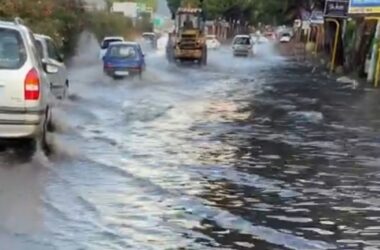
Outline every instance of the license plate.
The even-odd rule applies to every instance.
[[[127,71],[115,71],[114,75],[115,74],[117,76],[128,76],[129,74],[129,72]]]

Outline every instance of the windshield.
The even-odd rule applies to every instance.
[[[236,39],[235,37],[234,44],[249,45],[251,44],[250,38],[246,37],[237,37]]]
[[[128,58],[132,59],[137,57],[138,55],[136,47],[127,45],[120,45],[116,46],[112,46],[109,48],[108,55],[109,56],[113,58]]]
[[[41,40],[36,40],[36,45],[38,53],[40,57],[40,58],[44,58],[43,46]]]
[[[8,29],[0,29],[0,69],[17,69],[21,67],[25,63],[26,59],[26,53],[24,45],[20,33],[14,30]]]
[[[102,49],[107,49],[111,43],[116,42],[120,42],[124,40],[116,38],[114,39],[110,39],[104,40],[101,46]]]
[[[209,40],[213,40],[217,38],[214,36],[207,36],[208,37],[205,39]]]
[[[154,40],[155,39],[155,35],[151,34],[143,34],[142,37],[147,40]]]
[[[179,14],[178,16],[177,23],[178,21],[178,26],[185,30],[190,29],[197,29],[201,27],[201,19],[197,14],[187,13],[181,13],[183,14]]]

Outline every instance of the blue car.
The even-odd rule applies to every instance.
[[[145,69],[145,59],[141,47],[138,43],[130,42],[116,42],[110,44],[103,58],[103,66],[105,74],[116,79],[131,76],[137,76],[141,78],[143,73]]]

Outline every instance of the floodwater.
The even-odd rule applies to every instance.
[[[148,68],[143,80],[128,80],[114,81],[104,76],[97,60],[97,46],[92,37],[86,33],[80,42],[79,52],[70,65],[70,98],[59,106],[55,115],[57,132],[48,136],[54,154],[48,158],[39,151],[31,163],[21,163],[9,152],[1,153],[0,182],[0,250],[42,250],[201,249],[380,249],[380,94],[377,90],[362,88],[346,83],[339,83],[319,71],[278,56],[272,45],[264,44],[257,48],[258,55],[253,59],[233,58],[228,47],[210,53],[208,66],[204,68],[168,65],[162,51],[146,53]]]

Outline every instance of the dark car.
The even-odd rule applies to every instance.
[[[123,78],[129,76],[139,76],[141,79],[144,69],[145,71],[145,60],[144,55],[140,46],[138,43],[130,42],[119,42],[110,44],[104,57],[103,58],[103,62],[104,72],[108,75],[114,78]]]

